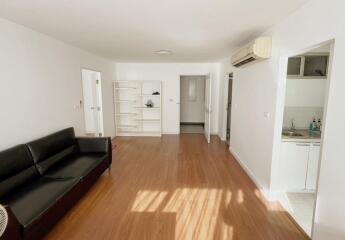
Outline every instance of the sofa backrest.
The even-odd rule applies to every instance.
[[[40,175],[35,166],[31,155],[26,145],[22,144],[0,152],[0,198],[1,198],[10,192],[30,181],[39,177]]]
[[[68,156],[79,150],[76,144],[74,129],[72,128],[68,128],[47,136],[33,141],[26,144],[27,145],[32,155],[34,162],[35,162],[39,172],[43,174],[52,166],[57,163],[63,160]]]

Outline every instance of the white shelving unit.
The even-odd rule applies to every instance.
[[[115,116],[116,136],[162,136],[162,92],[161,81],[114,81],[114,98]],[[148,107],[145,105],[149,99],[153,102],[153,107]],[[153,95],[156,91],[160,95]]]

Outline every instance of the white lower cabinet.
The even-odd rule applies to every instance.
[[[312,190],[316,190],[317,180],[318,167],[320,155],[320,144],[318,143],[312,143],[309,150],[309,154],[308,167],[306,183],[306,189]]]
[[[306,175],[308,164],[309,144],[302,143],[288,142],[282,142],[281,151],[281,169],[282,185],[283,189],[287,190],[300,190],[305,188]]]
[[[283,190],[288,191],[294,191],[315,190],[316,188],[318,165],[319,158],[320,144],[313,143],[291,142],[282,142],[280,156],[280,172],[281,186]]]

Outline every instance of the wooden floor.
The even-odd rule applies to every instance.
[[[305,234],[300,231],[278,204],[271,204],[265,201],[249,178],[227,150],[227,145],[223,143],[216,137],[212,137],[212,143],[208,145],[201,134],[182,134],[181,136],[173,135],[160,138],[117,138],[111,174],[105,173],[90,191],[60,222],[45,239],[83,239],[156,240],[223,240],[271,240],[293,240],[308,239]]]

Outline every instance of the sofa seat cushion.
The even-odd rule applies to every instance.
[[[60,179],[58,180],[42,177],[37,180],[16,191],[16,192],[8,196],[1,201],[8,205],[9,205],[14,214],[18,220],[23,226],[25,228],[37,219],[43,214],[61,198],[75,186],[78,182],[77,180],[72,178],[68,179]]]
[[[101,153],[86,153],[84,154],[77,155],[72,156],[50,169],[46,172],[45,176],[58,179],[60,178],[64,179],[65,178],[74,178],[81,179],[87,175],[103,161],[107,158],[107,154]]]

